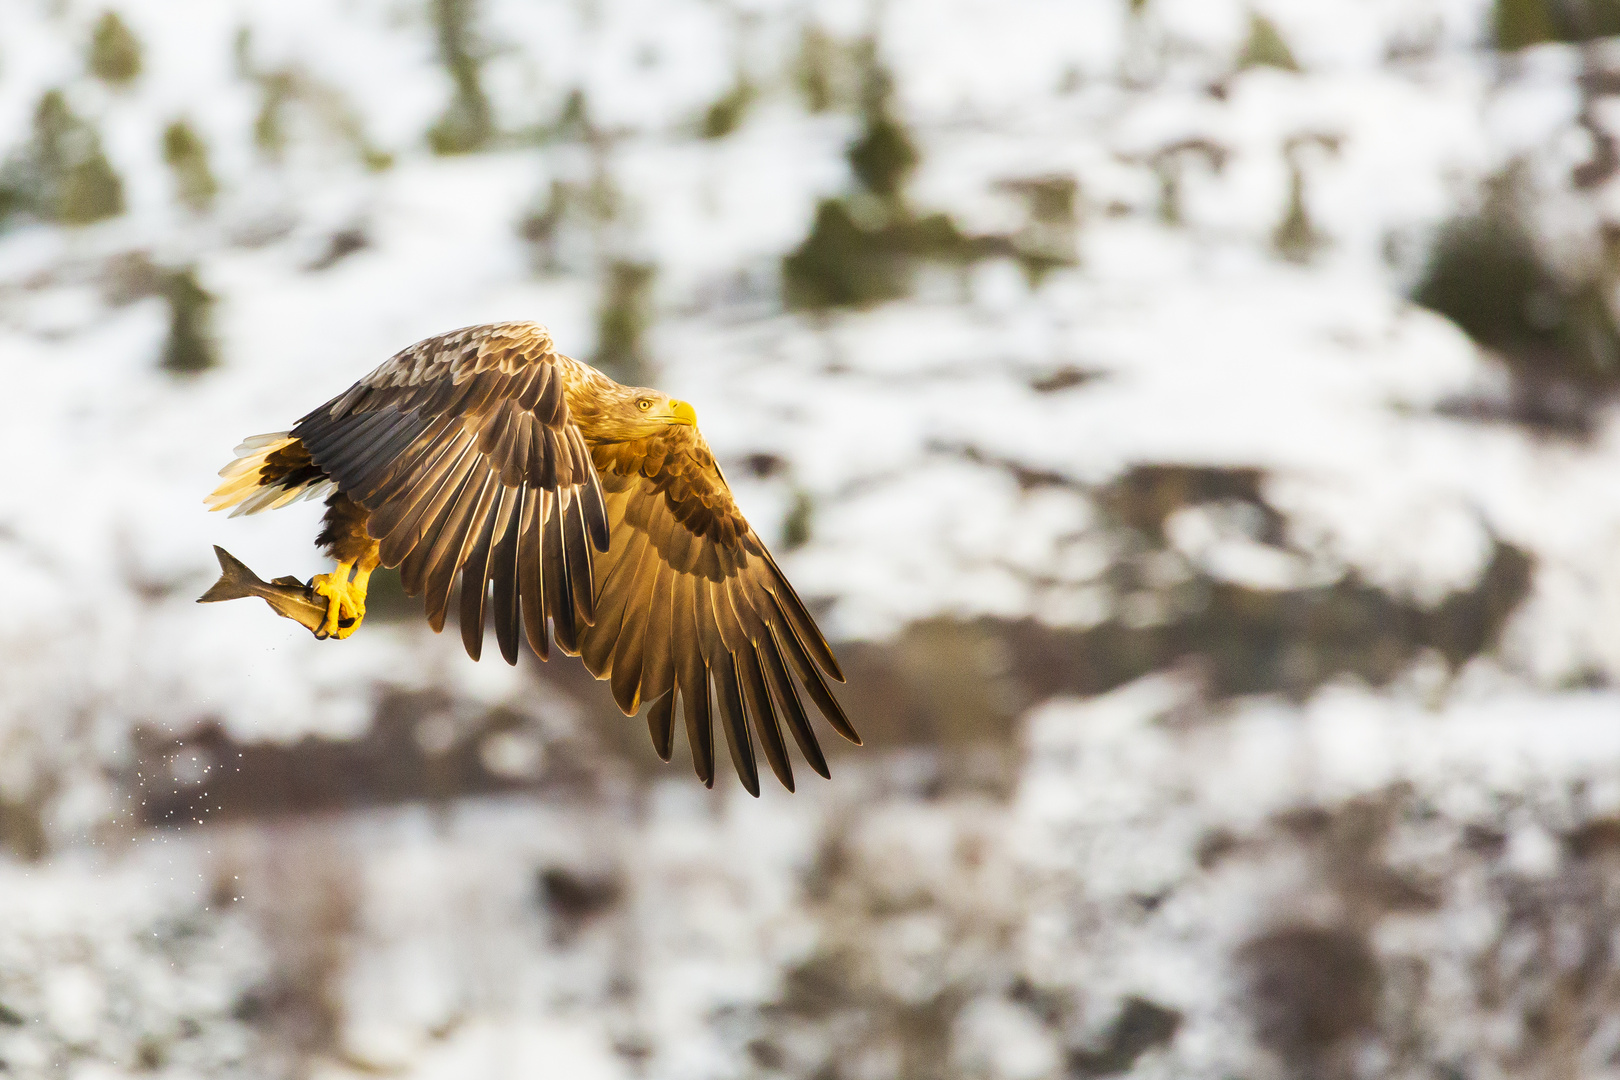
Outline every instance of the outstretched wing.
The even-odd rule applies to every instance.
[[[784,723],[810,766],[824,777],[830,775],[795,684],[795,678],[836,731],[856,744],[861,741],[828,688],[825,676],[843,682],[837,662],[812,618],[754,531],[740,515],[714,459],[692,426],[675,426],[655,438],[594,446],[595,460],[604,490],[612,544],[596,561],[598,585],[595,623],[581,631],[581,654],[591,673],[610,682],[615,701],[627,716],[650,701],[649,725],[656,750],[665,761],[671,756],[674,699],[680,695],[696,771],[705,784],[713,784],[712,720],[718,713],[736,770],[750,793],[760,794],[753,735],[778,779],[791,791],[795,786],[782,731]]]
[[[464,642],[474,660],[480,656],[490,580],[498,643],[507,662],[517,663],[520,624],[538,655],[550,654],[544,621],[549,615],[557,642],[566,652],[578,652],[580,628],[592,621],[595,595],[590,547],[608,549],[608,525],[603,498],[585,441],[569,413],[564,386],[571,362],[556,352],[548,332],[532,322],[470,327],[425,340],[396,355],[343,394],[303,417],[290,434],[340,491],[369,511],[365,528],[379,543],[382,566],[398,567],[408,595],[424,594],[426,612],[435,631],[443,628],[454,581],[461,576],[459,621]]]

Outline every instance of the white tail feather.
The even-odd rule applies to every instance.
[[[239,458],[252,456],[253,451],[274,445],[278,447],[288,441],[288,431],[267,433],[246,437],[232,452]]]
[[[313,500],[324,497],[335,490],[336,485],[329,480],[323,480],[307,485],[299,497],[304,500]]]
[[[267,485],[262,482],[262,470],[268,457],[295,442],[287,431],[250,436],[236,448],[236,458],[219,471],[223,481],[204,501],[210,510],[232,509],[231,517],[277,507],[330,488],[330,481],[324,478],[310,480],[291,488],[275,483]]]

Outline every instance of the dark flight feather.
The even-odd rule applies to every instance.
[[[743,696],[767,760],[778,780],[790,791],[795,790],[793,775],[778,721],[756,652],[751,648],[745,648],[734,654]]]
[[[518,539],[518,578],[524,634],[534,652],[544,661],[550,658],[550,642],[546,621],[546,603],[541,557],[541,527],[552,493],[543,491],[537,494],[531,491],[525,501],[523,522]]]
[[[736,771],[746,790],[756,798],[760,793],[758,771],[740,688],[737,666],[733,657],[728,653],[723,653],[712,667],[719,709],[728,746]]]
[[[578,627],[575,620],[569,571],[566,561],[563,533],[563,510],[558,500],[553,499],[549,508],[550,512],[543,529],[542,561],[553,636],[558,646],[570,655],[579,655]]]
[[[655,751],[663,762],[667,762],[671,760],[673,743],[673,706],[675,694],[672,690],[653,703],[648,713],[649,732]]]
[[[476,660],[481,657],[490,564],[499,510],[511,489],[500,487],[497,481],[494,486],[495,507],[484,509],[476,534],[469,532],[470,550],[461,563],[460,572],[459,625],[464,646],[469,656]]]
[[[510,665],[517,665],[520,646],[519,538],[523,522],[523,506],[530,497],[521,486],[507,490],[507,504],[503,509],[505,520],[498,527],[498,537],[492,550],[490,571],[495,629],[502,657]]]

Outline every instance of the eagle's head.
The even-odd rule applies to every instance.
[[[619,387],[596,416],[590,418],[591,436],[596,441],[630,441],[649,437],[677,426],[696,426],[695,410],[690,404],[653,389],[640,387]]]

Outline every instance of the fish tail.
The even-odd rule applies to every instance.
[[[263,581],[248,567],[216,544],[214,550],[222,571],[220,579],[198,599],[199,603],[214,602],[261,595],[264,585]]]

